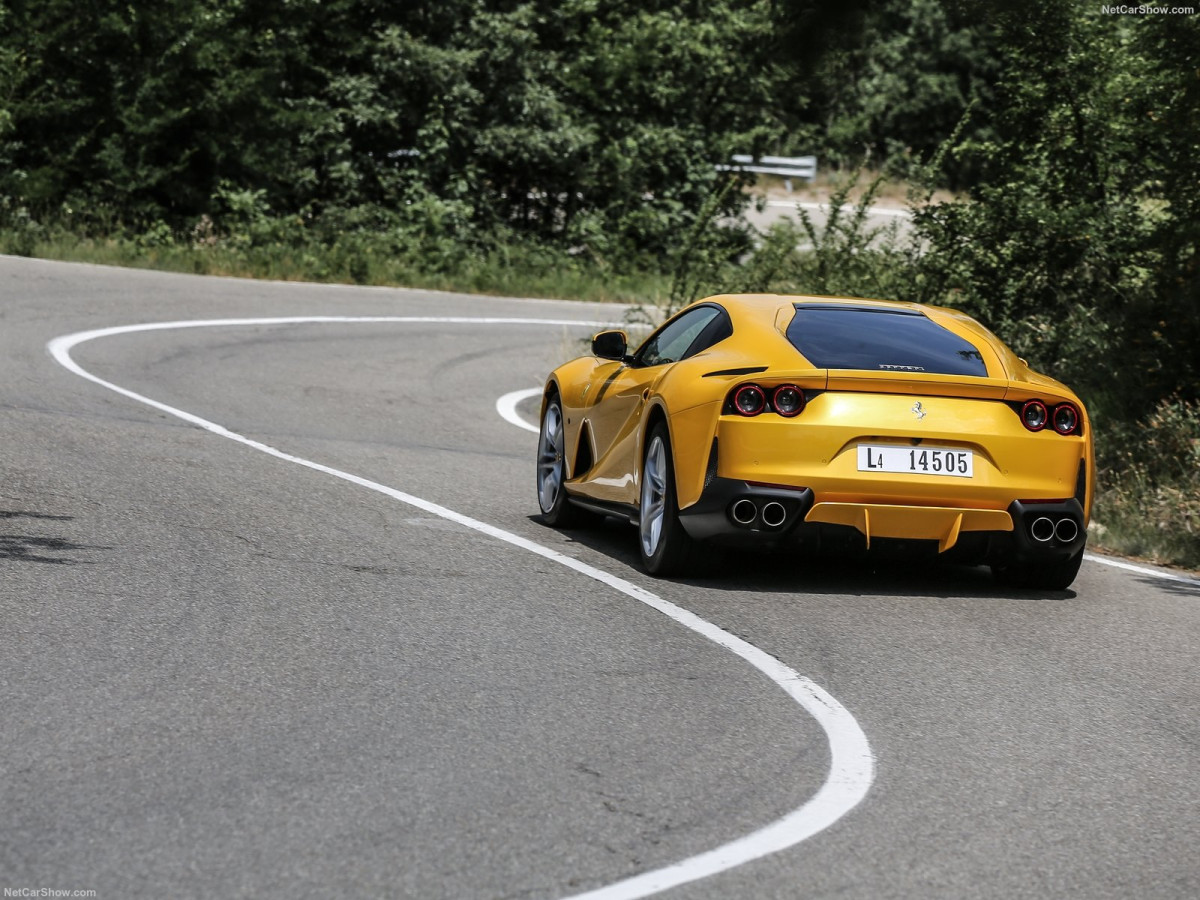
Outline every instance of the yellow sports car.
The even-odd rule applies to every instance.
[[[1034,371],[977,321],[956,311],[918,304],[847,298],[728,294],[693,303],[662,325],[631,354],[624,331],[606,331],[594,336],[591,353],[552,371],[544,388],[537,462],[537,494],[544,522],[566,528],[589,514],[617,515],[637,524],[642,561],[652,575],[682,573],[697,565],[708,542],[771,548],[878,547],[898,540],[962,562],[990,564],[999,578],[1023,586],[1063,590],[1074,580],[1082,560],[1094,486],[1093,446],[1086,408],[1068,387]]]

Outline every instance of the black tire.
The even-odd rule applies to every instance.
[[[562,528],[570,527],[576,521],[579,510],[570,503],[565,487],[567,478],[564,421],[561,404],[557,395],[553,395],[545,405],[539,430],[536,479],[537,495],[542,521],[551,526]]]
[[[1082,563],[1084,552],[1082,547],[1077,553],[1066,559],[1037,563],[1028,563],[1005,567],[993,567],[993,575],[999,583],[1016,587],[1045,590],[1066,590],[1075,580]]]
[[[659,422],[651,431],[646,442],[641,475],[638,543],[643,565],[650,574],[660,577],[676,574],[686,574],[701,568],[701,547],[686,531],[679,520],[669,431],[665,422]]]

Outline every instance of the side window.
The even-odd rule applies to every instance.
[[[692,345],[709,324],[722,312],[719,308],[712,306],[703,306],[690,311],[668,323],[650,337],[640,349],[636,356],[639,366],[651,366],[675,362],[682,359]]]
[[[686,352],[685,358],[689,358],[713,346],[733,335],[732,323],[727,312],[722,309],[718,313],[703,330],[697,339]]]

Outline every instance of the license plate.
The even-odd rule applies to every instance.
[[[889,473],[938,475],[971,478],[973,474],[973,453],[969,450],[917,446],[875,445],[859,444],[857,448],[858,470]]]

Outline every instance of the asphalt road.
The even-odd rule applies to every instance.
[[[499,396],[537,385],[589,330],[588,326],[440,321],[232,324],[114,334],[74,345],[69,356],[91,375],[171,408],[156,408],[68,371],[46,349],[52,339],[82,331],[157,322],[294,317],[620,319],[614,308],[394,290],[245,282],[0,258],[0,722],[0,887],[12,890],[94,890],[96,898],[280,897],[565,898],[720,850],[731,864],[660,895],[673,898],[1192,897],[1200,896],[1200,692],[1194,669],[1200,638],[1200,585],[1087,562],[1070,592],[1001,591],[982,570],[746,558],[705,579],[657,581],[639,572],[632,529],[558,533],[535,521],[534,436],[497,415]],[[650,593],[815,684],[861,729],[873,758],[873,774],[846,776],[843,748],[820,719],[745,658],[620,589],[618,578]],[[804,841],[739,865],[739,839],[811,809],[813,796],[830,789],[844,800]],[[257,447],[180,418],[172,409],[224,427]],[[549,551],[596,570],[609,583],[566,566]]]

